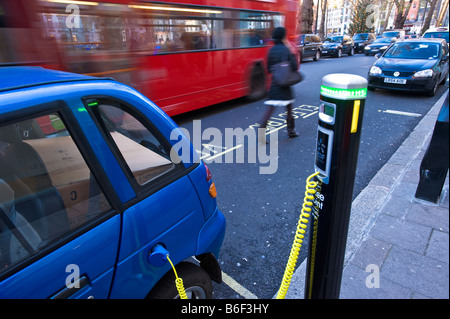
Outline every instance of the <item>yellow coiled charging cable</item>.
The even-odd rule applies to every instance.
[[[297,228],[288,261],[286,266],[281,285],[277,294],[276,299],[284,299],[289,288],[298,258],[302,243],[305,236],[306,230],[313,204],[318,185],[322,183],[320,180],[317,182],[311,180],[319,174],[317,171],[316,173],[312,174],[307,178],[305,194],[301,212],[297,226]],[[168,255],[166,257],[173,269],[176,278],[175,283],[180,299],[188,299],[183,283],[183,280],[179,277],[173,264]],[[317,231],[318,217],[317,212],[313,212],[315,220],[314,222],[312,250],[311,256],[313,261],[315,253],[315,246]],[[313,262],[311,266],[313,269]]]
[[[317,186],[321,181],[318,182],[311,180],[319,174],[317,171],[316,173],[312,174],[307,178],[305,194],[301,212],[297,226],[297,228],[291,250],[290,254],[279,290],[275,299],[284,299],[288,290],[298,258],[300,250],[306,231],[308,221],[312,208]],[[315,214],[314,232],[316,233],[317,227],[317,215]],[[315,250],[315,246],[313,242],[313,254]],[[312,235],[316,238],[316,236]]]
[[[182,278],[179,278],[177,274],[176,270],[172,262],[169,257],[169,255],[166,255],[166,257],[172,267],[176,278],[175,283],[176,287],[180,297],[180,299],[188,299],[186,292],[184,287]]]

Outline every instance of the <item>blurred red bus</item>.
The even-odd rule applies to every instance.
[[[8,7],[14,13],[12,23],[20,21],[28,32],[37,28],[46,43],[46,49],[35,53],[39,63],[30,58],[19,61],[96,76],[110,76],[135,88],[147,96],[171,116],[244,96],[255,100],[264,96],[268,83],[266,64],[267,53],[271,43],[271,33],[274,27],[285,26],[290,36],[296,34],[299,1],[291,0],[184,0],[151,2],[147,1],[111,0],[106,1],[44,0],[0,0],[0,6]],[[0,27],[0,37],[15,42],[16,49],[22,45],[30,45],[37,40],[36,46],[42,50],[42,40],[23,38],[26,32],[22,30],[21,39],[11,34],[12,30],[3,26],[3,35]],[[8,26],[7,15],[3,24]]]

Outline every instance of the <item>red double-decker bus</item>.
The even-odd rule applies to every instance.
[[[0,6],[21,12],[12,16],[22,16],[24,26],[19,29],[38,29],[46,44],[45,52],[36,52],[36,57],[41,54],[42,65],[95,76],[110,76],[137,89],[147,96],[171,116],[243,96],[256,99],[264,95],[268,85],[268,75],[266,69],[266,56],[271,43],[271,33],[274,27],[285,26],[290,36],[296,34],[299,1],[291,0],[190,0],[156,1],[103,0],[99,1],[67,0],[36,0],[31,6],[29,0],[0,0]],[[38,39],[17,39],[3,26],[0,30],[0,38],[15,42],[15,49]],[[3,24],[8,26],[8,15],[3,18]],[[40,64],[32,59],[29,64]],[[23,40],[27,43],[16,43]]]

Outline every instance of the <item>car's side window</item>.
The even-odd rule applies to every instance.
[[[99,122],[102,129],[120,153],[122,159],[128,168],[136,182],[140,185],[149,185],[151,181],[155,180],[174,170],[177,166],[170,160],[170,149],[164,145],[162,138],[157,134],[157,130],[135,110],[128,106],[122,103],[108,99],[90,99],[87,102]]]
[[[55,113],[0,126],[0,275],[11,267],[34,256],[56,241],[64,240],[77,229],[95,220],[104,213],[110,211],[111,207],[71,136],[59,114]]]

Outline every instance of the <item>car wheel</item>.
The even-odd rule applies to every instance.
[[[354,49],[352,46],[348,54],[348,56],[353,56],[354,54]]]
[[[336,56],[338,58],[340,58],[342,54],[342,50],[340,49],[338,49]]]
[[[249,80],[249,93],[246,97],[251,101],[252,101],[260,99],[265,95],[266,91],[266,81],[265,74],[262,65],[258,63],[256,64],[255,64],[251,72],[251,74]]]
[[[426,95],[432,97],[435,95],[439,84],[439,80],[437,78],[436,81],[434,84],[432,89],[426,92]]]
[[[188,262],[182,262],[175,266],[178,275],[183,281],[184,286],[188,299],[212,299],[212,282],[207,272],[198,266]],[[147,297],[149,299],[179,299],[179,295],[175,283],[175,275],[171,269],[155,286],[150,292]]]
[[[316,53],[314,59],[316,61],[320,60],[321,56],[321,55],[320,51],[316,51]]]
[[[443,80],[439,83],[440,85],[444,85],[446,81],[448,74],[444,77],[443,76]]]

